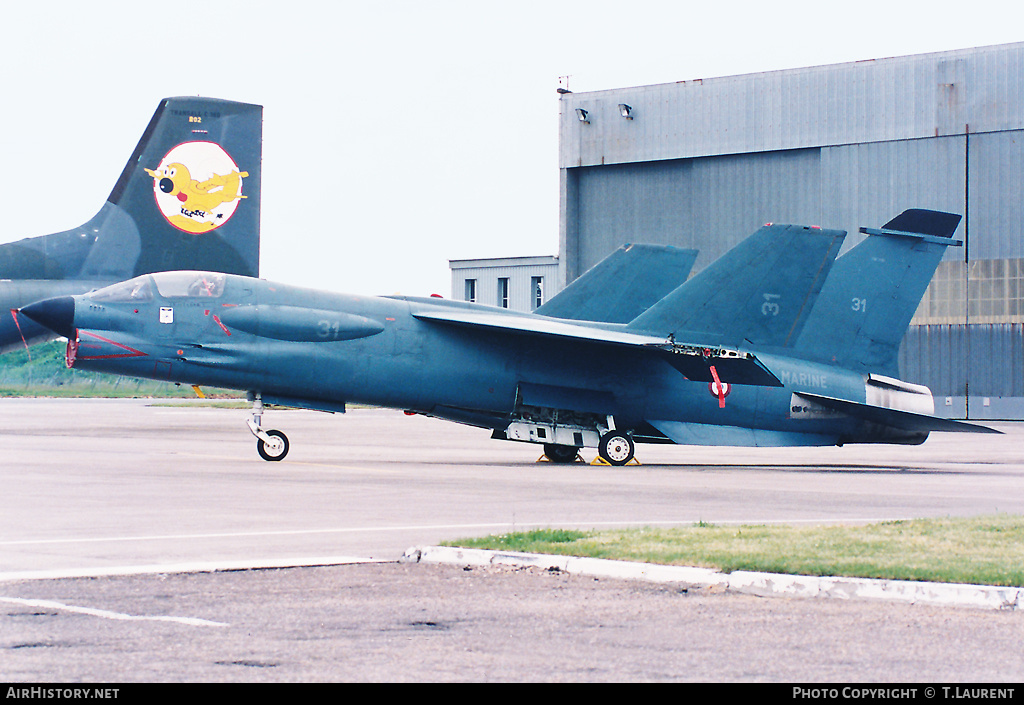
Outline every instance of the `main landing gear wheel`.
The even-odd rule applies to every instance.
[[[618,431],[609,431],[600,438],[598,449],[600,457],[613,466],[623,466],[633,459],[635,450],[635,444],[632,438],[626,433]]]
[[[270,430],[265,433],[271,440],[265,441],[261,438],[257,438],[257,451],[262,458],[267,461],[280,461],[287,455],[289,448],[289,441],[284,433],[278,430]]]
[[[551,462],[563,464],[574,462],[578,454],[579,450],[577,447],[573,446],[553,444],[544,444],[544,454]]]

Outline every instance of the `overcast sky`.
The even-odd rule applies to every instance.
[[[198,94],[264,105],[264,135],[261,274],[268,279],[354,293],[450,294],[449,259],[558,254],[557,93],[559,76],[567,76],[574,93],[1024,41],[1024,6],[1004,1],[823,3],[786,1],[703,3],[636,0],[518,1],[275,1],[77,2],[38,0],[5,5],[0,26],[0,71],[4,110],[0,111],[0,186],[5,206],[0,243],[72,228],[98,212],[162,97]]]

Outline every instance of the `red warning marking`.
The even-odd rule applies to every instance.
[[[89,356],[82,355],[77,357],[77,359],[86,360],[97,360],[145,356],[148,354],[89,331],[79,331],[79,335],[84,334],[92,337],[126,351],[127,352],[113,354]],[[80,341],[76,341],[76,345],[81,346]],[[84,347],[100,347],[86,345]]]
[[[17,316],[17,310],[11,307],[10,311],[11,313],[20,336],[27,352],[29,361],[31,362],[31,353],[28,345],[20,326]]]
[[[725,408],[725,398],[731,390],[731,385],[722,383],[719,378],[715,366],[711,364],[710,369],[714,381],[710,383],[708,387],[710,393],[718,398],[719,402],[719,408]]]
[[[230,336],[232,334],[225,325],[221,321],[217,315],[214,315],[213,318],[214,322],[221,328],[226,335]]]

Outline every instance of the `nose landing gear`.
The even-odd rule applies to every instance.
[[[270,430],[265,433],[269,440],[259,437],[257,441],[257,452],[265,461],[280,461],[285,457],[289,449],[289,442],[285,434],[278,430]]]
[[[259,392],[252,395],[253,407],[252,418],[246,421],[250,431],[257,439],[257,451],[261,458],[267,461],[280,461],[286,456],[289,450],[289,442],[286,435],[278,430],[263,431],[261,427],[261,420],[264,407]]]

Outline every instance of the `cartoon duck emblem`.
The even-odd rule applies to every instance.
[[[163,215],[175,227],[191,234],[203,234],[222,226],[228,221],[242,198],[242,180],[250,174],[239,170],[232,158],[217,144],[210,142],[190,142],[175,146],[161,161],[156,169],[145,168],[146,173],[154,178],[154,193],[158,207]]]

